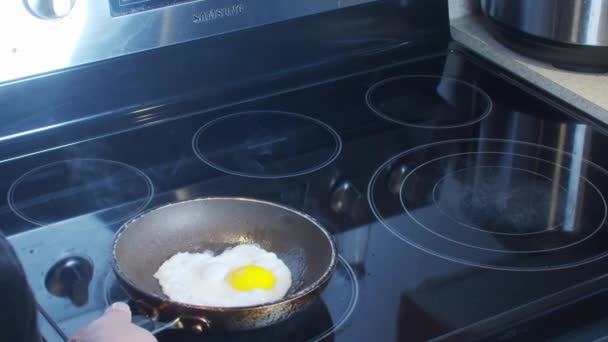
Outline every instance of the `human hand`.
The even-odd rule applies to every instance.
[[[157,342],[157,340],[151,333],[144,329],[139,327],[131,322],[131,312],[128,305],[121,303],[114,303],[106,310],[102,317],[96,320],[86,327],[80,330],[69,342]]]

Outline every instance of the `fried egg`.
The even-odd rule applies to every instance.
[[[158,280],[164,294],[174,301],[193,305],[225,307],[252,306],[276,301],[281,299],[287,294],[292,282],[290,269],[279,259],[275,253],[269,252],[254,244],[243,244],[228,249],[216,256],[210,251],[199,253],[180,252],[172,256],[161,265],[153,276]]]

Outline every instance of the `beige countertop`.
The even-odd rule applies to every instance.
[[[608,74],[590,74],[571,72],[558,69],[550,65],[520,55],[507,48],[495,39],[484,26],[483,18],[478,15],[468,15],[452,19],[452,34],[454,39],[479,54],[491,60],[532,83],[569,103],[575,107],[608,124]]]

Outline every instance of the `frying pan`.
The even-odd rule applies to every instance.
[[[213,197],[180,202],[163,206],[147,212],[124,224],[116,234],[113,245],[112,264],[114,272],[120,284],[131,297],[135,306],[149,317],[160,322],[169,322],[163,328],[189,329],[197,334],[209,331],[238,331],[264,327],[283,321],[309,306],[319,295],[335,270],[337,253],[332,239],[326,230],[309,217],[291,209],[272,203],[251,199]],[[193,305],[173,301],[164,295],[154,274],[163,262],[178,252],[199,252],[210,250],[217,254],[230,247],[247,243],[254,243],[275,254],[285,263],[292,273],[292,285],[286,296],[279,301],[255,306],[237,307],[213,307]]]

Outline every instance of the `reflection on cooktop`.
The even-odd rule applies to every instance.
[[[539,173],[523,169],[499,166],[477,166],[472,168],[461,169],[445,175],[436,183],[433,189],[433,200],[440,211],[460,224],[469,228],[496,234],[513,235],[524,235],[556,230],[560,228],[563,224],[567,199],[567,189],[560,185],[554,186],[551,179]],[[443,191],[454,187],[460,191]]]

